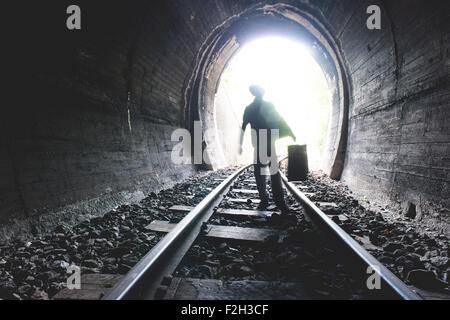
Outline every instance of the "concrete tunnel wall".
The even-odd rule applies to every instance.
[[[312,1],[257,1],[243,0],[213,1],[195,0],[175,1],[77,1],[82,11],[82,30],[70,31],[65,28],[67,2],[26,4],[27,11],[18,6],[12,9],[21,13],[21,21],[11,14],[6,22],[15,30],[5,38],[11,70],[11,102],[2,107],[0,154],[0,220],[3,238],[38,230],[61,222],[72,223],[91,215],[98,215],[121,203],[137,201],[150,192],[158,190],[194,173],[194,166],[176,166],[169,160],[173,144],[169,136],[177,127],[190,127],[195,119],[205,119],[206,113],[197,105],[212,95],[197,95],[192,92],[206,87],[192,87],[207,41],[230,21],[255,11],[261,18],[274,16],[273,10],[265,10],[265,6],[292,6],[285,13],[287,19],[296,13],[310,16],[313,26],[318,27],[332,44],[329,48],[342,64],[337,66],[349,94],[346,104],[344,90],[339,97],[341,122],[349,125],[328,135],[329,141],[342,137],[331,147],[329,170],[337,166],[341,177],[357,194],[395,205],[407,201],[414,202],[422,212],[437,219],[448,219],[450,170],[449,89],[449,8],[444,1],[405,0],[397,1],[316,0]],[[382,30],[366,29],[366,8],[373,3],[381,7]],[[224,59],[214,67],[225,67]]]
[[[227,108],[226,104],[215,104],[221,75],[226,66],[243,44],[256,38],[271,35],[280,35],[302,43],[316,60],[324,72],[330,92],[332,107],[328,130],[322,167],[332,178],[340,178],[344,162],[348,118],[349,96],[349,84],[343,65],[342,57],[333,39],[321,22],[309,13],[298,9],[288,4],[277,3],[254,6],[236,16],[231,17],[215,30],[202,47],[200,57],[196,67],[194,77],[189,83],[188,88],[189,98],[187,106],[189,113],[188,124],[195,120],[200,120],[205,130],[205,139],[210,159],[214,159],[212,167],[220,167],[223,160],[238,149],[239,133],[242,119],[237,119],[227,111],[218,108]],[[245,164],[249,161],[247,156]]]

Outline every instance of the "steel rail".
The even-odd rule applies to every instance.
[[[227,178],[209,194],[167,234],[121,279],[103,299],[104,300],[141,299],[153,299],[156,291],[164,277],[170,275],[175,269],[200,232],[203,223],[209,219],[213,212],[214,206],[220,202],[233,181],[246,169],[251,165],[247,165],[239,169]]]
[[[289,182],[285,175],[280,171],[281,176],[285,185],[296,200],[303,204],[309,218],[320,225],[327,232],[332,233],[339,242],[345,247],[363,263],[367,266],[371,266],[379,275],[382,281],[388,285],[392,291],[396,293],[400,297],[405,300],[422,300],[422,298],[418,295],[374,257],[362,247],[348,234],[333,221],[299,190],[293,183]]]
[[[215,205],[219,204],[231,184],[248,166],[244,166],[232,174],[210,193],[187,215],[124,276],[102,300],[143,299],[154,299],[156,291],[165,276],[169,275],[174,271],[185,254],[200,233],[202,225],[211,217]],[[287,188],[297,201],[304,205],[309,218],[317,222],[329,232],[335,235],[339,242],[352,252],[357,258],[367,266],[371,266],[379,275],[382,280],[400,297],[407,300],[422,300],[419,296],[385,267],[336,224],[288,180],[280,170],[281,177]]]

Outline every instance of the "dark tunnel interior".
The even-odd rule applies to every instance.
[[[26,239],[63,223],[73,226],[87,218],[97,217],[123,204],[131,204],[207,170],[235,166],[242,163],[233,160],[221,161],[223,153],[235,153],[238,147],[238,123],[222,112],[221,126],[227,139],[225,148],[218,142],[214,106],[222,73],[242,46],[259,37],[277,35],[301,42],[322,69],[330,91],[331,108],[323,155],[322,173],[347,185],[355,196],[409,218],[422,228],[429,228],[448,235],[450,218],[450,7],[445,1],[403,0],[396,1],[376,0],[308,0],[146,1],[76,1],[82,10],[82,26],[80,30],[68,30],[66,8],[72,3],[64,0],[52,3],[46,1],[20,2],[11,5],[10,12],[21,12],[6,17],[7,29],[2,52],[6,55],[10,99],[2,106],[0,153],[0,241],[7,243],[15,239]],[[200,123],[203,147],[210,164],[176,164],[170,158],[176,142],[170,138],[175,129],[181,128],[193,133],[196,121]],[[382,9],[381,29],[368,30],[366,7],[376,5]]]
[[[119,1],[105,5],[84,2],[83,28],[76,33],[64,28],[65,17],[55,13],[64,11],[68,3],[29,5],[21,20],[11,22],[17,31],[7,51],[14,52],[13,103],[3,109],[1,156],[2,203],[0,216],[3,225],[12,219],[37,218],[44,223],[46,219],[71,219],[81,212],[100,213],[121,203],[136,200],[153,191],[159,190],[195,173],[194,166],[177,166],[168,161],[174,143],[170,141],[170,133],[178,127],[191,129],[193,121],[201,120],[203,132],[214,125],[212,109],[220,75],[241,44],[260,34],[282,34],[309,44],[312,54],[325,71],[332,93],[333,107],[326,148],[326,173],[345,182],[356,192],[370,199],[389,204],[415,203],[427,217],[448,219],[449,180],[448,79],[448,20],[442,12],[449,9],[437,2],[379,2],[386,12],[382,17],[382,29],[368,32],[365,23],[365,1],[322,1],[307,3],[237,1],[233,3],[137,1],[125,4]],[[216,150],[214,136],[209,136],[206,142],[213,162]]]

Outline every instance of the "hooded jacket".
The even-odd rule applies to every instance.
[[[253,130],[266,129],[279,129],[279,138],[281,138],[289,136],[294,137],[294,136],[290,127],[277,111],[272,103],[263,100],[257,101],[256,98],[253,103],[246,107],[243,118],[242,130],[244,130],[249,122]]]

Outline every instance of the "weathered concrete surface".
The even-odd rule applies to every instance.
[[[110,292],[114,285],[122,279],[123,275],[101,274],[81,274],[80,289],[73,289],[65,288],[55,295],[52,299],[55,300],[99,300]]]
[[[70,2],[27,3],[28,12],[21,7],[11,8],[11,17],[19,21],[9,21],[16,28],[9,38],[10,62],[16,66],[10,78],[14,87],[11,104],[5,107],[1,120],[0,161],[0,223],[8,226],[0,232],[2,238],[30,231],[33,227],[48,228],[58,223],[85,218],[90,215],[103,213],[121,203],[138,201],[152,191],[157,191],[194,173],[192,166],[175,165],[171,160],[171,152],[174,145],[170,140],[173,130],[182,126],[182,87],[196,47],[186,48],[181,34],[176,44],[170,37],[176,37],[171,28],[172,22],[159,23],[161,11],[171,15],[170,5],[146,1],[129,1],[120,3],[83,1],[77,4],[82,8],[82,31],[68,31],[65,26],[66,9]],[[148,13],[153,14],[152,18],[144,19]],[[186,57],[178,57],[181,51]]]
[[[369,199],[390,204],[400,209],[400,204],[411,201],[421,213],[418,217],[449,220],[450,196],[450,124],[450,73],[449,38],[450,32],[449,7],[441,1],[384,1],[382,8],[383,15],[382,30],[370,32],[354,26],[356,15],[349,24],[339,31],[349,70],[352,75],[353,99],[350,115],[349,138],[343,179],[353,190]]]
[[[214,95],[214,86],[206,87],[198,108],[188,108],[198,96],[190,94],[195,88],[189,87],[201,57],[205,43],[229,18],[245,26],[239,18],[244,11],[250,18],[254,9],[258,13],[257,25],[262,25],[270,17],[270,26],[276,26],[277,12],[265,13],[264,5],[277,5],[278,1],[231,0],[135,1],[81,1],[77,3],[82,9],[82,31],[70,31],[65,28],[67,1],[51,3],[11,4],[5,22],[15,29],[4,40],[10,69],[11,97],[2,109],[0,151],[0,223],[4,225],[13,218],[21,220],[41,218],[45,213],[54,212],[54,224],[73,214],[99,212],[130,197],[138,198],[193,173],[193,166],[175,166],[170,160],[170,134],[176,127],[192,127],[192,121],[213,119],[210,104]],[[450,172],[449,87],[449,7],[445,1],[400,1],[313,0],[309,1],[284,1],[283,20],[296,11],[310,15],[322,24],[327,33],[313,36],[327,38],[331,44],[324,52],[338,62],[336,74],[348,85],[347,91],[339,84],[332,90],[336,105],[332,112],[327,158],[349,185],[366,197],[396,204],[409,200],[416,202],[424,216],[434,213],[448,217]],[[368,30],[365,26],[367,5],[378,4],[382,10],[382,30]],[[213,65],[202,65],[221,71],[237,46],[225,46],[227,54],[219,56]],[[278,30],[293,31],[295,26],[289,22]],[[239,41],[245,42],[258,28]],[[329,64],[330,77],[335,73]]]
[[[164,298],[166,300],[259,300],[310,300],[312,297],[305,284],[299,282],[261,281],[253,281],[249,280],[243,281],[225,281],[210,279],[201,279],[189,278],[185,279],[179,278],[173,278]]]

